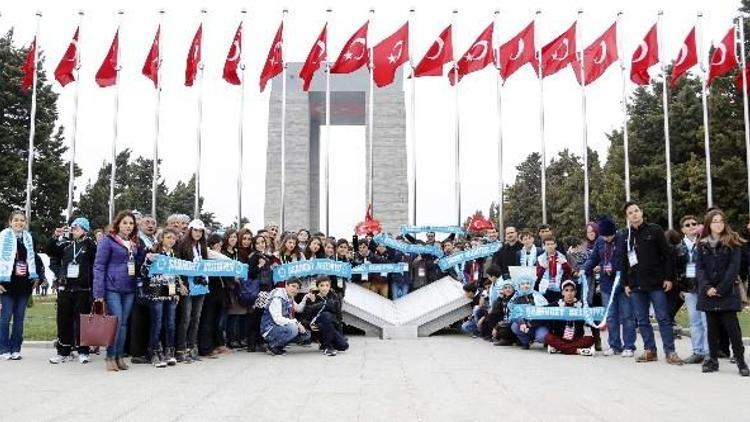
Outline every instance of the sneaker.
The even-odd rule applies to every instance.
[[[131,358],[131,364],[150,364],[151,362],[150,360],[145,357],[141,356],[135,356]]]
[[[529,350],[530,348],[530,344],[526,343],[527,344],[521,344],[521,346],[520,346],[522,350]]]
[[[603,355],[606,356],[612,356],[622,354],[624,353],[611,348],[604,350]]]
[[[152,365],[157,368],[165,368],[168,364],[161,358],[159,353],[154,353],[152,354],[151,363]]]
[[[85,354],[79,354],[78,359],[80,364],[86,364],[90,362],[90,359],[89,355]]]
[[[548,345],[547,348],[548,353],[550,354],[554,354],[558,353],[558,350],[552,346],[550,345]]]
[[[337,355],[337,351],[334,349],[325,349],[324,354],[327,356],[335,356]]]
[[[510,346],[514,343],[510,340],[506,339],[503,338],[503,339],[498,340],[493,343],[496,346]]]
[[[582,349],[577,349],[577,353],[582,356],[587,356],[589,357],[594,356],[594,350],[591,349],[593,348],[580,348]]]
[[[21,354],[18,352],[13,352],[10,357],[10,360],[21,360],[22,358]]]
[[[704,355],[692,354],[692,355],[685,359],[684,362],[686,364],[701,364],[705,360],[705,356]]]
[[[49,363],[54,364],[59,364],[71,361],[73,357],[69,356],[67,356],[57,355],[49,359]]]
[[[666,358],[666,362],[671,365],[676,365],[680,366],[684,364],[683,360],[681,359],[677,353],[673,352],[668,354]]]
[[[282,348],[273,348],[269,347],[267,351],[267,353],[273,356],[278,356],[287,354],[286,353],[286,351]]]
[[[626,349],[624,349],[621,354],[621,357],[626,358],[633,358],[634,356],[634,350]]]
[[[717,372],[719,369],[719,364],[717,360],[714,360],[709,358],[704,361],[702,365],[702,372],[704,373],[708,373]]]
[[[0,354],[0,360],[10,360],[11,356],[11,354],[9,353],[2,353],[4,354]]]

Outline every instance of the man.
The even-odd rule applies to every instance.
[[[708,352],[707,331],[707,325],[705,313],[696,309],[698,297],[696,278],[697,245],[699,233],[698,219],[693,215],[685,215],[680,220],[680,226],[683,238],[678,248],[676,273],[680,281],[679,286],[683,293],[690,321],[690,326],[692,349],[693,354],[684,361],[689,364],[699,364],[703,362]]]
[[[499,237],[499,234],[497,230],[493,226],[492,228],[488,228],[485,233],[485,236],[490,243],[498,241]]]
[[[493,256],[492,263],[499,266],[501,270],[504,279],[510,279],[509,267],[517,265],[517,257],[518,251],[522,248],[522,244],[518,240],[517,231],[514,226],[509,226],[505,228],[505,244]]]
[[[294,314],[303,312],[308,300],[314,301],[316,296],[312,293],[306,294],[301,303],[296,303],[294,299],[300,288],[301,282],[297,277],[287,280],[284,287],[278,287],[271,292],[268,305],[265,309],[261,319],[261,332],[269,347],[268,352],[273,355],[281,355],[285,354],[284,347],[293,342],[302,345],[310,344],[311,335],[300,322],[294,318]]]
[[[157,228],[157,224],[156,220],[153,216],[149,215],[145,215],[141,217],[139,228],[139,237],[141,241],[146,249],[151,250],[157,241],[156,234]]]
[[[189,223],[190,219],[187,215],[183,214],[172,214],[167,218],[166,223],[167,227],[175,230],[182,236],[185,232]]]
[[[642,211],[636,202],[628,201],[623,208],[629,228],[623,238],[621,265],[622,271],[621,278],[626,294],[631,298],[638,327],[644,342],[644,353],[635,360],[639,362],[650,362],[658,360],[653,330],[649,318],[649,307],[653,306],[661,335],[667,363],[680,366],[683,362],[675,351],[674,337],[669,312],[669,306],[666,293],[673,288],[672,275],[672,262],[664,231],[658,225],[644,222]]]

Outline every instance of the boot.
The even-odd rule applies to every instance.
[[[117,357],[115,360],[116,366],[117,366],[119,370],[127,370],[130,368],[129,367],[124,360],[124,358],[122,357]]]
[[[745,377],[750,376],[750,370],[748,367],[747,363],[745,362],[744,355],[742,355],[737,358],[737,362],[739,373],[741,376]]]
[[[199,362],[203,360],[199,356],[197,348],[193,348],[189,351],[190,357],[193,361],[197,361]]]
[[[172,346],[172,348],[167,348],[166,351],[166,357],[167,365],[170,366],[174,366],[177,364],[177,360],[175,358],[175,350]]]
[[[107,371],[117,372],[119,369],[114,359],[110,358],[106,358],[105,360],[106,368]]]
[[[710,358],[706,360],[705,360],[703,364],[702,365],[702,372],[704,373],[708,373],[717,372],[719,369],[719,364],[718,360],[715,360]]]

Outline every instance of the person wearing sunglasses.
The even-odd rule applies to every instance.
[[[684,215],[680,221],[680,227],[683,237],[677,254],[676,271],[680,279],[679,287],[683,294],[689,317],[692,348],[692,355],[685,359],[686,364],[701,364],[708,353],[707,326],[705,313],[697,310],[696,306],[698,301],[696,275],[697,246],[699,233],[698,218],[693,215]]]

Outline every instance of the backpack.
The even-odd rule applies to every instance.
[[[240,280],[239,289],[237,297],[238,299],[238,303],[242,306],[249,307],[254,305],[260,291],[260,284],[258,280],[247,279],[243,280]]]

